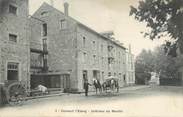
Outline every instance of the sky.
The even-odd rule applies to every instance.
[[[141,23],[137,21],[131,16],[129,16],[130,9],[130,5],[137,6],[138,4],[138,0],[52,0],[55,2],[53,2],[54,7],[63,12],[63,3],[66,1],[69,3],[69,15],[80,22],[100,33],[100,32],[109,31],[114,31],[115,36],[114,37],[118,40],[124,44],[124,46],[128,48],[130,43],[131,45],[131,49],[133,54],[136,56],[143,50],[141,49],[149,49],[153,50],[153,48],[163,43],[163,41],[161,40],[155,40],[153,41],[147,38],[144,38],[142,34],[139,32],[146,31],[147,29],[144,23]],[[51,4],[51,0],[29,0],[29,6],[30,4],[29,10],[31,15],[40,7],[43,2],[48,2],[46,3]]]

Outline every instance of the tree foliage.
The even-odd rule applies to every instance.
[[[177,74],[178,65],[176,61],[177,61],[177,58],[174,58],[170,56],[166,56],[164,52],[164,46],[166,45],[162,45],[160,46],[155,48],[154,52],[153,50],[154,55],[155,65],[154,70],[159,73],[160,73],[160,78],[175,78]]]
[[[182,66],[183,64],[182,59],[183,61],[183,55],[179,56],[175,58],[176,57],[167,56],[164,52],[164,47],[167,46],[163,44],[163,45],[157,47],[152,51],[142,50],[142,52],[136,57],[135,68],[136,79],[136,83],[144,84],[148,81],[149,81],[151,76],[150,73],[153,72],[160,73],[160,78],[177,78],[177,72],[180,66]]]
[[[135,64],[136,83],[141,84],[146,84],[149,79],[150,81],[150,74],[153,70],[154,69],[154,65],[153,58],[154,58],[152,53],[149,49],[149,51],[145,50],[141,50],[143,51],[137,56]]]
[[[141,22],[145,22],[147,27],[151,29],[150,32],[145,32],[144,34],[145,38],[147,36],[151,39],[161,38],[163,36],[170,36],[174,41],[175,42],[170,45],[172,46],[176,45],[175,46],[180,48],[181,53],[183,53],[183,0],[142,0],[144,1],[139,1],[139,4],[137,8],[136,8],[132,6],[131,7],[130,15],[134,15],[134,18],[139,21]]]

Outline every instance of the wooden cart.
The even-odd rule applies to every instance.
[[[20,81],[7,81],[9,82],[5,82],[5,86],[4,90],[5,88],[6,100],[7,98],[7,103],[11,104],[9,105],[22,104],[26,99],[26,98],[28,95],[25,83]]]

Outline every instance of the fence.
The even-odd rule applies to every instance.
[[[164,78],[160,79],[160,85],[174,86],[181,86],[182,84],[182,80],[179,78]]]

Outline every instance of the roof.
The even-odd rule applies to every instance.
[[[104,39],[105,39],[111,42],[119,47],[120,47],[126,50],[126,48],[120,44],[118,44],[118,43],[114,41],[109,38],[108,38],[101,34],[92,29],[80,22],[73,18],[69,16],[66,16],[69,18],[74,21],[79,25],[77,26],[80,26],[95,34],[98,36],[99,36]],[[46,7],[46,6],[51,8],[57,11],[63,15],[65,14],[61,11],[57,9],[45,2],[41,5],[41,6],[33,15],[34,17],[34,15],[40,8],[45,7]]]
[[[83,24],[79,22],[76,23],[80,26],[81,26],[91,32],[94,33],[102,38],[107,40],[120,47],[126,50],[127,49],[123,46],[114,41],[109,38],[106,37],[92,29]]]

